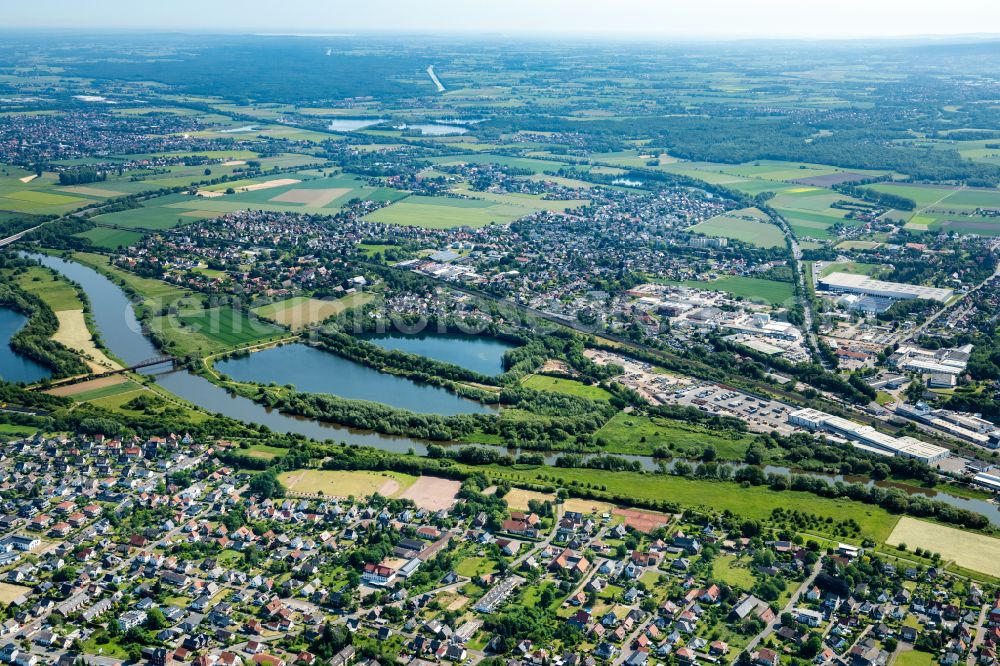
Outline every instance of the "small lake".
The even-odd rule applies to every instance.
[[[20,313],[7,308],[0,307],[0,379],[9,382],[17,382],[32,383],[51,376],[51,370],[29,358],[18,354],[8,344],[11,337],[15,335],[27,322],[28,318]]]
[[[503,357],[506,352],[516,346],[495,338],[453,334],[407,334],[395,332],[368,336],[363,339],[385,349],[409,353],[456,365],[483,375],[493,376],[503,373]]]
[[[449,415],[477,413],[493,413],[496,409],[478,402],[458,397],[447,390],[378,371],[335,354],[300,343],[293,343],[256,352],[247,356],[221,361],[215,364],[217,370],[239,381],[263,383],[293,384],[299,392],[324,393],[347,399],[371,401],[420,413]]]
[[[426,123],[425,124],[403,125],[397,128],[405,131],[410,130],[418,130],[422,135],[429,136],[437,136],[460,135],[468,133],[468,128],[451,125]]]
[[[385,122],[385,119],[334,119],[329,122],[328,129],[334,131],[355,131],[367,128]]]

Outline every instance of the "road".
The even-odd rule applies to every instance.
[[[758,634],[749,642],[745,650],[747,653],[751,653],[760,642],[772,633],[776,625],[780,623],[781,615],[794,609],[801,595],[805,593],[813,584],[822,567],[822,561],[820,558],[814,565],[810,574],[795,592],[784,607],[776,614],[774,619]]]
[[[990,605],[983,605],[981,609],[975,630],[975,634],[969,650],[966,662],[968,666],[975,666],[976,661],[975,654],[977,648],[982,642],[985,636],[985,620],[990,609]]]
[[[769,208],[767,212],[780,228],[788,240],[793,259],[793,266],[799,290],[799,302],[802,307],[804,320],[802,328],[809,341],[814,358],[827,370],[832,369],[822,354],[819,354],[819,342],[818,337],[813,329],[814,315],[802,263],[802,252],[796,237],[785,219]]]
[[[445,86],[441,82],[437,76],[434,71],[434,66],[430,65],[427,69],[427,73],[430,77],[436,86],[438,92],[445,92],[446,90]]]

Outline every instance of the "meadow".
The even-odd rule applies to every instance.
[[[575,380],[536,374],[525,377],[522,381],[523,386],[534,390],[545,391],[565,394],[592,400],[607,401],[611,399],[611,394],[600,386],[588,385]]]
[[[722,237],[747,243],[760,247],[771,248],[785,246],[784,236],[780,228],[764,220],[764,215],[755,209],[742,209],[722,215],[718,215],[690,228],[692,232],[711,237]]]
[[[892,545],[905,544],[910,551],[919,548],[939,553],[944,561],[952,561],[959,566],[1000,578],[1000,561],[996,558],[1000,550],[1000,539],[968,531],[902,516],[885,543]]]
[[[365,218],[370,221],[435,229],[445,229],[463,226],[478,228],[493,223],[505,224],[531,213],[524,206],[490,202],[479,199],[457,199],[440,197],[412,196],[404,200],[373,212]]]
[[[753,439],[751,435],[715,431],[696,425],[674,420],[630,414],[622,412],[616,415],[594,434],[593,439],[602,444],[602,451],[615,454],[650,455],[655,448],[672,446],[673,455],[686,458],[699,458],[707,446],[713,446],[720,460],[742,460]]]
[[[282,333],[281,329],[256,318],[252,319],[244,313],[231,307],[217,307],[193,311],[185,311],[175,317],[169,317],[163,331],[169,342],[175,342],[180,349],[175,351],[208,353],[243,347],[275,336]],[[171,325],[175,320],[180,325],[176,327]]]
[[[670,282],[670,284],[677,284],[698,289],[726,292],[735,297],[740,297],[753,301],[758,301],[773,305],[781,305],[786,303],[794,297],[794,287],[792,283],[766,279],[742,276],[725,276],[713,281],[688,280],[678,283]]]
[[[515,469],[497,466],[467,467],[471,471],[487,472],[494,478],[525,482],[546,484],[546,480],[559,479],[561,483],[572,486],[582,484],[605,488],[607,493],[640,501],[673,501],[681,506],[707,511],[719,512],[727,510],[738,516],[759,520],[768,520],[773,509],[795,510],[837,522],[854,519],[860,525],[862,535],[884,543],[900,518],[879,507],[862,504],[851,500],[822,498],[810,493],[795,491],[774,491],[762,486],[741,487],[738,483],[707,481],[667,475],[571,468],[540,467],[535,469]]]

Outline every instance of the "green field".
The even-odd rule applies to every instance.
[[[910,650],[899,653],[892,666],[933,666],[936,662],[933,654],[926,652],[914,650]]]
[[[124,382],[75,394],[71,397],[78,402],[85,402],[133,392],[140,388],[139,384],[130,380]]]
[[[65,279],[46,268],[39,266],[33,266],[23,273],[18,275],[16,279],[18,286],[42,299],[53,311],[76,310],[82,309],[83,306],[76,289]]]
[[[103,227],[97,227],[75,235],[78,237],[88,239],[96,247],[112,250],[127,247],[137,242],[143,238],[142,234],[137,232],[119,229],[115,229]]]
[[[741,276],[726,276],[715,280],[710,281],[688,280],[677,284],[699,289],[725,292],[737,297],[741,297],[754,301],[760,301],[773,305],[785,304],[794,298],[794,286],[790,283],[766,279]]]
[[[843,499],[831,499],[800,491],[774,491],[762,486],[742,487],[735,483],[699,480],[667,475],[571,468],[542,467],[537,469],[523,470],[497,466],[469,466],[468,470],[488,472],[493,476],[510,480],[550,484],[554,478],[565,484],[589,484],[606,488],[610,494],[642,501],[673,501],[684,507],[716,512],[728,510],[739,516],[761,520],[769,520],[772,510],[779,507],[840,521],[854,519],[861,527],[862,534],[882,543],[887,539],[899,517],[879,507]]]
[[[440,197],[412,196],[406,199],[371,213],[365,219],[375,222],[412,226],[434,229],[445,229],[466,226],[475,228],[485,226],[491,223],[507,223],[529,214],[531,210],[516,205],[489,202],[479,199],[459,199]]]
[[[588,385],[575,380],[536,374],[528,376],[522,381],[522,385],[528,388],[541,391],[547,391],[566,394],[593,400],[606,401],[610,400],[611,394],[600,386]]]
[[[281,334],[282,330],[259,319],[252,319],[242,312],[230,307],[215,307],[193,312],[186,312],[175,317],[181,327],[171,329],[167,334],[170,341],[175,341],[186,352],[197,350],[203,353],[242,347]]]
[[[737,557],[734,555],[724,555],[714,559],[712,563],[712,580],[746,591],[749,591],[754,586],[756,581],[748,567],[737,565]]]
[[[759,247],[771,248],[785,246],[784,236],[780,228],[775,225],[761,220],[762,215],[754,209],[744,209],[717,216],[691,227],[692,232],[712,237],[723,237],[755,245]]]
[[[650,455],[656,447],[674,446],[672,453],[678,457],[699,458],[706,446],[710,445],[716,449],[718,460],[742,460],[753,439],[751,435],[710,430],[697,425],[674,420],[622,413],[616,415],[594,434],[595,441],[603,442],[602,450],[608,453],[642,455]]]

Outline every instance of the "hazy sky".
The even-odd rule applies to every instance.
[[[82,0],[39,0],[22,2],[4,1],[2,24],[6,27],[108,29],[138,28],[225,31],[259,31],[346,32],[380,30],[415,32],[555,32],[623,35],[706,37],[752,36],[767,37],[850,37],[1000,33],[1000,0]]]

